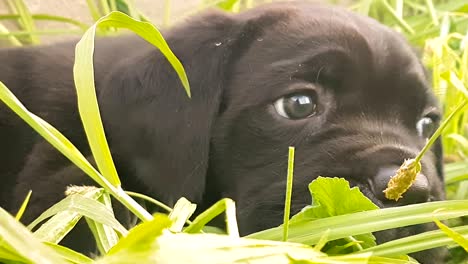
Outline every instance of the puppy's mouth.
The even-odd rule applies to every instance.
[[[341,158],[334,161],[336,166],[330,166],[324,169],[328,169],[329,171],[326,176],[344,178],[350,182],[351,187],[357,186],[363,194],[382,209],[422,203],[443,199],[443,193],[437,194],[438,189],[433,186],[437,184],[438,176],[434,165],[431,161],[432,157],[427,157],[423,160],[422,169],[409,189],[404,193],[402,198],[397,201],[390,200],[385,197],[384,191],[387,187],[389,181],[396,173],[403,161],[415,157],[417,153],[417,147],[412,148],[406,147],[402,143],[407,139],[399,139],[389,143],[373,144],[374,142],[367,143],[360,146],[353,146],[339,149],[333,154]],[[428,223],[375,232],[374,233],[378,244],[380,244],[402,238],[419,234],[437,229],[434,224]],[[441,248],[437,248],[416,253],[410,255],[415,258],[421,263],[443,263],[448,254],[448,250]],[[339,140],[338,136],[331,140]],[[395,141],[403,142],[395,145]]]
[[[364,195],[370,199],[381,208],[389,208],[433,201],[439,199],[432,195],[429,180],[423,173],[419,173],[410,188],[403,194],[403,198],[396,201],[390,200],[385,197],[383,191],[387,186],[389,180],[396,172],[400,167],[391,165],[389,166],[380,167],[374,177],[368,179],[367,184],[355,184],[361,191]],[[436,225],[432,223],[422,224],[398,228],[374,232],[378,245],[383,243],[419,234],[437,229]],[[446,258],[448,258],[448,250],[444,248],[434,248],[409,255],[418,260],[418,262],[425,264],[445,263]],[[352,186],[352,181],[350,181]]]
[[[382,190],[373,183],[369,183],[365,184],[357,183],[353,180],[349,180],[351,187],[355,186],[359,188],[362,193],[382,209],[403,206],[413,204],[417,201],[421,203],[437,199],[430,195],[427,186],[427,180],[424,175],[418,176],[413,185],[404,196],[405,197],[397,202],[388,200],[384,197]],[[425,223],[427,224],[422,224],[403,227],[373,232],[373,234],[376,238],[376,241],[378,245],[395,240],[428,232],[437,229],[437,226],[433,223]],[[447,248],[435,248],[410,254],[411,257],[416,259],[419,263],[426,264],[446,263],[446,260],[449,256]],[[392,172],[399,168],[391,165],[391,167],[382,169]],[[377,195],[377,190],[382,193]]]

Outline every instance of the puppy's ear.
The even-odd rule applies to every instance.
[[[184,196],[196,202],[200,201],[204,190],[209,157],[210,133],[222,103],[223,88],[228,80],[228,73],[235,57],[239,56],[245,44],[240,45],[246,25],[241,19],[218,12],[205,15],[171,31],[166,39],[173,52],[181,61],[187,73],[191,88],[192,98],[188,98],[175,72],[162,54],[149,44],[142,47],[128,47],[128,54],[120,54],[129,58],[112,69],[100,92],[99,99],[106,132],[120,175],[127,184],[126,189],[146,190],[150,194],[170,204],[180,197]]]

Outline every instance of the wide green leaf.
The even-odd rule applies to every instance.
[[[309,184],[309,188],[312,198],[312,205],[305,207],[301,212],[297,214],[291,219],[291,223],[296,223],[312,221],[317,219],[371,210],[380,209],[376,205],[360,192],[358,187],[350,188],[349,184],[345,179],[339,178],[319,177]],[[355,245],[357,249],[367,248],[375,245],[375,237],[370,233],[366,234],[361,234],[346,238],[341,241],[334,241],[330,244],[328,250],[335,251],[343,247],[353,241],[355,241]]]
[[[344,178],[337,178],[319,177],[309,184],[309,188],[312,198],[312,205],[305,207],[301,212],[297,214],[291,219],[291,223],[301,221],[309,221],[321,218],[371,210],[379,209],[380,208],[376,205],[360,192],[359,188],[357,187],[350,188],[349,184]]]

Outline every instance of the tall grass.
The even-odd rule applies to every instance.
[[[223,199],[190,222],[195,206],[182,197],[168,215],[159,214],[152,216],[122,189],[102,132],[94,90],[92,67],[93,41],[95,34],[113,34],[122,26],[133,30],[163,52],[179,75],[190,96],[189,87],[182,67],[155,27],[131,18],[147,20],[129,1],[119,0],[88,1],[90,12],[96,23],[88,26],[65,17],[31,14],[22,1],[10,1],[10,8],[14,14],[0,15],[0,19],[17,19],[22,29],[19,33],[4,29],[0,36],[10,40],[13,45],[36,44],[42,36],[33,23],[38,19],[48,19],[75,25],[84,35],[77,48],[74,73],[81,116],[88,135],[94,157],[99,163],[95,169],[65,137],[46,122],[27,110],[0,81],[0,98],[29,124],[99,184],[103,188],[70,188],[68,197],[48,210],[27,228],[21,225],[16,219],[0,208],[0,262],[13,263],[131,263],[140,262],[199,263],[238,262],[261,263],[293,263],[299,261],[310,263],[414,263],[405,254],[441,246],[455,247],[455,241],[440,229],[374,246],[357,247],[355,238],[372,232],[409,225],[451,219],[456,226],[452,230],[468,239],[468,227],[460,217],[468,215],[468,164],[465,157],[468,152],[467,117],[464,111],[453,116],[443,135],[446,152],[447,187],[449,198],[457,200],[430,203],[332,216],[312,221],[293,221],[287,225],[262,231],[239,239],[235,214],[235,203],[229,199]],[[408,1],[364,0],[350,6],[354,10],[373,17],[405,34],[412,44],[421,49],[426,65],[431,69],[434,89],[441,102],[447,117],[457,105],[466,99],[468,82],[468,5],[460,1],[440,1],[420,0]],[[102,257],[94,260],[57,244],[74,226],[84,216],[97,242]],[[141,219],[142,224],[127,230],[113,216],[109,196],[113,196]],[[338,239],[352,242],[347,246],[353,249],[351,253],[333,256],[321,251],[325,242]],[[256,5],[257,1],[230,1],[204,2],[200,9],[212,4],[234,12]],[[228,235],[209,234],[205,225],[222,213],[226,214]],[[458,246],[454,263],[460,263],[467,260]],[[29,230],[46,220],[34,233]],[[164,23],[171,24],[168,14]],[[292,169],[292,158],[288,167]],[[136,194],[148,200],[153,199]],[[292,170],[287,174],[292,177]],[[456,240],[463,245],[463,240]]]

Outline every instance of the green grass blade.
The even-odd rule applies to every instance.
[[[116,0],[109,0],[108,3],[109,1],[109,5],[110,11],[118,11],[117,9],[117,5]]]
[[[126,28],[131,30],[158,48],[167,58],[179,75],[189,96],[189,91],[188,80],[182,65],[169,48],[159,31],[152,24],[145,22],[140,22],[120,12],[113,12],[108,15],[98,20],[84,35],[76,46],[74,72],[75,83],[78,97],[78,104],[80,113],[92,152],[98,167],[103,176],[107,178],[114,186],[119,186],[120,182],[115,168],[105,136],[100,114],[95,90],[94,79],[93,57],[94,49],[94,39],[97,26],[107,27]]]
[[[10,264],[11,263],[17,264],[18,263],[24,263],[28,262],[27,259],[24,258],[17,253],[13,252],[9,246],[8,249],[4,243],[1,245],[0,246],[0,263]]]
[[[12,216],[0,207],[0,241],[9,246],[13,251],[11,253],[22,257],[30,263],[52,264],[68,263],[52,250],[44,245],[38,240],[22,225]]]
[[[2,101],[27,123],[65,156],[81,169],[100,185],[103,187],[122,203],[131,211],[141,219],[146,221],[152,219],[152,216],[120,188],[116,188],[92,166],[73,144],[67,139],[57,130],[49,124],[37,116],[27,110],[23,104],[18,100],[4,84],[0,80],[0,100]]]
[[[362,0],[361,2],[360,0],[355,10],[359,13],[368,16],[370,12],[371,8],[374,3],[375,0]]]
[[[61,211],[55,215],[45,223],[36,231],[34,233],[35,237],[41,241],[48,242],[56,244],[60,242],[75,226],[82,217],[79,213],[67,211]]]
[[[436,219],[434,220],[436,224],[440,229],[443,232],[449,237],[463,248],[467,253],[468,251],[468,231],[465,237],[460,233],[462,232],[458,232],[452,228],[450,228],[438,220]],[[468,226],[465,227],[468,228]]]
[[[452,244],[454,244],[452,239],[450,238],[440,230],[434,230],[436,231],[431,231],[412,236],[399,239],[384,243],[380,245],[363,250],[363,252],[372,252],[373,255],[378,256],[395,256],[413,253],[433,248],[446,246]],[[468,226],[462,226],[453,228],[454,231],[458,232],[468,238]]]
[[[89,175],[97,182],[102,185],[105,185],[103,177],[99,174],[79,151],[75,146],[58,131],[49,124],[34,114],[28,111],[25,107],[0,80],[0,99],[36,131],[70,160]]]
[[[461,161],[463,162],[458,162],[454,163],[446,164],[444,169],[445,171],[445,178],[446,184],[452,184],[460,181],[467,180],[468,180],[468,161]]]
[[[238,11],[241,0],[224,0],[222,1],[218,1],[218,3],[216,3],[216,6],[221,9],[228,11],[234,12]],[[211,5],[213,5],[212,3]]]
[[[31,32],[29,31],[12,31],[5,33],[0,33],[0,39],[5,38],[18,37],[22,37],[30,35],[47,35],[51,36],[70,35],[80,35],[84,32],[82,30],[68,29],[52,29],[50,30],[40,30]]]
[[[155,217],[151,220],[140,224],[131,229],[128,235],[121,239],[109,252],[107,256],[115,255],[121,252],[127,253],[135,249],[143,251],[150,249],[154,244],[155,239],[163,234],[163,231],[168,228],[172,225],[172,221],[170,221],[167,215],[159,214],[155,214]],[[132,264],[135,260],[133,258],[132,262],[127,262]]]
[[[230,263],[249,263],[254,264],[285,263],[309,263],[333,264],[376,263],[409,263],[407,262],[400,262],[382,258],[377,262],[368,262],[371,256],[370,252],[358,255],[338,256],[329,256],[308,246],[294,243],[239,238],[235,239],[224,235],[204,234],[193,234],[179,233],[175,234],[165,233],[157,238],[151,255],[146,258],[151,259],[156,259],[162,263]],[[112,261],[102,263],[117,263]],[[125,254],[120,257],[127,257]]]
[[[52,206],[45,211],[38,217],[32,222],[27,226],[31,230],[35,228],[35,226],[46,219],[66,210],[73,206],[74,202],[73,200],[76,196],[72,195],[68,195],[68,196]],[[83,192],[86,197],[92,199],[97,199],[102,195],[103,191],[102,189],[92,188],[91,191]]]
[[[40,232],[46,236],[48,236],[53,230],[67,228],[67,224],[72,220],[79,216],[85,216],[92,219],[92,220],[111,227],[123,235],[125,235],[129,232],[116,220],[114,216],[105,205],[95,200],[97,197],[90,198],[80,194],[72,194],[47,210],[32,223],[27,227],[31,229],[36,225],[48,217],[53,216],[48,222],[52,221],[55,225],[44,223],[36,233]]]
[[[170,25],[171,17],[171,0],[165,0],[164,3],[163,20],[163,25],[164,27],[168,27]]]
[[[90,218],[85,217],[87,223],[89,227],[92,232],[99,250],[103,255],[107,253],[118,241],[119,239],[117,234],[111,226],[105,225]],[[103,195],[97,200],[101,203],[107,208],[112,215],[112,218],[115,218],[109,194],[103,192]]]
[[[355,213],[351,214],[325,218],[296,224],[291,223],[289,230],[289,241],[311,244],[315,244],[319,241],[322,234],[329,228],[328,239],[333,240],[366,233],[424,223],[432,222],[434,218],[444,220],[458,217],[468,215],[468,202],[465,200],[432,202],[428,203],[376,210]],[[282,227],[277,227],[248,235],[247,237],[260,239],[281,240],[282,236]],[[444,209],[441,211],[433,212],[439,210]],[[366,221],[361,220],[366,218]]]
[[[415,161],[418,162],[421,160],[424,155],[436,141],[450,122],[453,121],[454,116],[461,113],[465,108],[468,104],[468,100],[466,96],[462,102],[458,105],[456,107],[449,115],[440,125],[427,141],[425,145],[415,158]]]
[[[106,14],[107,14],[111,12],[111,10],[109,4],[107,0],[101,0],[97,1],[99,2],[101,9],[105,15]]]
[[[230,199],[226,199],[225,201],[226,215],[226,225],[227,233],[230,237],[234,238],[238,238],[240,236],[239,233],[236,215],[236,210],[235,203],[234,201]]]
[[[53,21],[60,22],[76,26],[83,30],[83,32],[90,27],[88,25],[77,20],[72,19],[67,17],[60,16],[47,14],[33,14],[32,17],[35,20],[40,20]]]
[[[64,199],[47,210],[36,219],[29,227],[31,231],[35,225],[40,222],[51,216],[53,217],[43,224],[42,224],[40,228],[34,232],[35,236],[42,241],[56,244],[60,242],[74,227],[82,217],[82,215],[76,212],[67,210],[73,206],[72,197],[67,199]],[[103,194],[103,189],[91,188],[86,192],[82,190],[82,194],[86,197],[92,199],[97,199]]]
[[[30,32],[34,32],[36,30],[32,16],[28,8],[24,2],[25,1],[19,0],[15,0],[13,1],[8,1],[11,7],[15,6],[14,7],[18,13],[20,18],[20,22],[26,31]],[[29,40],[32,44],[39,44],[40,42],[39,38],[35,35],[30,35],[28,36]]]
[[[443,15],[442,22],[440,29],[439,35],[440,37],[444,37],[448,35],[450,32],[451,24],[450,17],[447,13]]]
[[[93,260],[80,253],[77,252],[63,246],[46,242],[43,242],[46,246],[54,250],[54,252],[64,259],[68,262],[70,263],[83,264],[90,264],[94,262]]]
[[[466,180],[460,183],[457,191],[455,196],[451,199],[468,199],[468,180]]]
[[[402,0],[396,0],[395,7],[395,12],[397,16],[401,19],[403,19],[404,1]]]
[[[98,21],[102,15],[101,14],[97,6],[95,1],[91,0],[86,0],[89,11],[94,21]]]
[[[395,19],[399,26],[400,26],[404,29],[410,34],[414,34],[415,32],[414,30],[405,20],[398,16],[397,12],[393,9],[393,7],[389,4],[387,0],[380,0],[380,1],[387,10],[391,16]]]
[[[428,10],[431,16],[432,22],[435,25],[433,26],[438,26],[439,24],[438,16],[437,15],[435,7],[434,9],[434,4],[432,0],[425,0]]]
[[[105,234],[104,235],[101,228],[99,228],[103,226],[98,227],[98,223],[90,219],[85,217],[86,222],[96,242],[96,244],[97,248],[101,255],[105,255],[111,247],[108,247],[108,243],[106,243]]]
[[[293,147],[289,147],[288,158],[287,180],[286,188],[285,203],[284,211],[283,228],[283,241],[287,241],[288,237],[288,233],[290,214],[291,198],[292,194],[293,178],[294,164],[294,160],[295,148]]]
[[[205,211],[196,217],[192,223],[188,227],[184,229],[184,232],[191,233],[197,233],[201,231],[204,226],[217,216],[221,214],[222,212],[226,211],[226,221],[228,234],[233,237],[239,237],[238,227],[236,218],[235,209],[235,203],[231,199],[225,198],[216,203]]]
[[[24,213],[29,202],[32,192],[31,190],[30,190],[27,195],[20,208],[17,213],[15,217],[15,219],[19,221]]]
[[[153,204],[154,205],[155,205],[169,213],[172,212],[173,209],[168,206],[165,204],[149,196],[142,194],[134,192],[128,191],[124,191],[130,196],[138,198]]]
[[[9,42],[12,46],[22,46],[22,43],[14,36],[10,35],[10,31],[2,24],[0,22],[0,35],[5,35]]]
[[[110,151],[108,144],[106,140],[97,101],[94,82],[94,68],[93,63],[94,41],[96,26],[100,22],[99,21],[87,31],[76,46],[74,70],[74,77],[78,100],[78,107],[85,131],[95,160],[101,174],[115,187],[120,186],[120,180],[117,174]]]
[[[314,249],[321,251],[323,251],[322,250],[329,240],[328,239],[328,235],[330,231],[328,230],[326,230],[321,236],[317,243],[314,245]]]
[[[135,1],[133,0],[116,0],[121,3],[125,3],[127,7],[128,11],[128,15],[133,18],[141,18],[142,16],[140,12],[137,9],[135,5]],[[144,21],[150,21],[145,19],[144,19]]]
[[[111,226],[105,225],[96,221],[93,220],[93,221],[97,228],[97,231],[101,234],[100,238],[100,242],[103,246],[104,249],[106,253],[119,241],[119,238],[117,234]],[[110,196],[108,193],[104,192],[102,196],[98,200],[107,207],[112,214],[112,216],[115,220],[114,212],[112,208],[112,201]],[[90,218],[85,218],[88,219]]]
[[[110,26],[120,28],[125,28],[130,30],[137,34],[160,50],[162,54],[166,57],[178,75],[184,88],[186,92],[189,97],[191,96],[189,82],[183,67],[179,60],[173,53],[164,39],[162,35],[156,27],[150,23],[146,22],[141,22],[134,19],[120,12],[113,12],[108,15],[100,19],[100,21],[96,23],[100,26]]]
[[[169,215],[169,219],[174,223],[171,226],[170,230],[174,232],[181,232],[186,222],[189,222],[189,218],[192,216],[196,209],[196,205],[190,202],[190,201],[185,198],[180,198],[175,205],[174,208]]]

